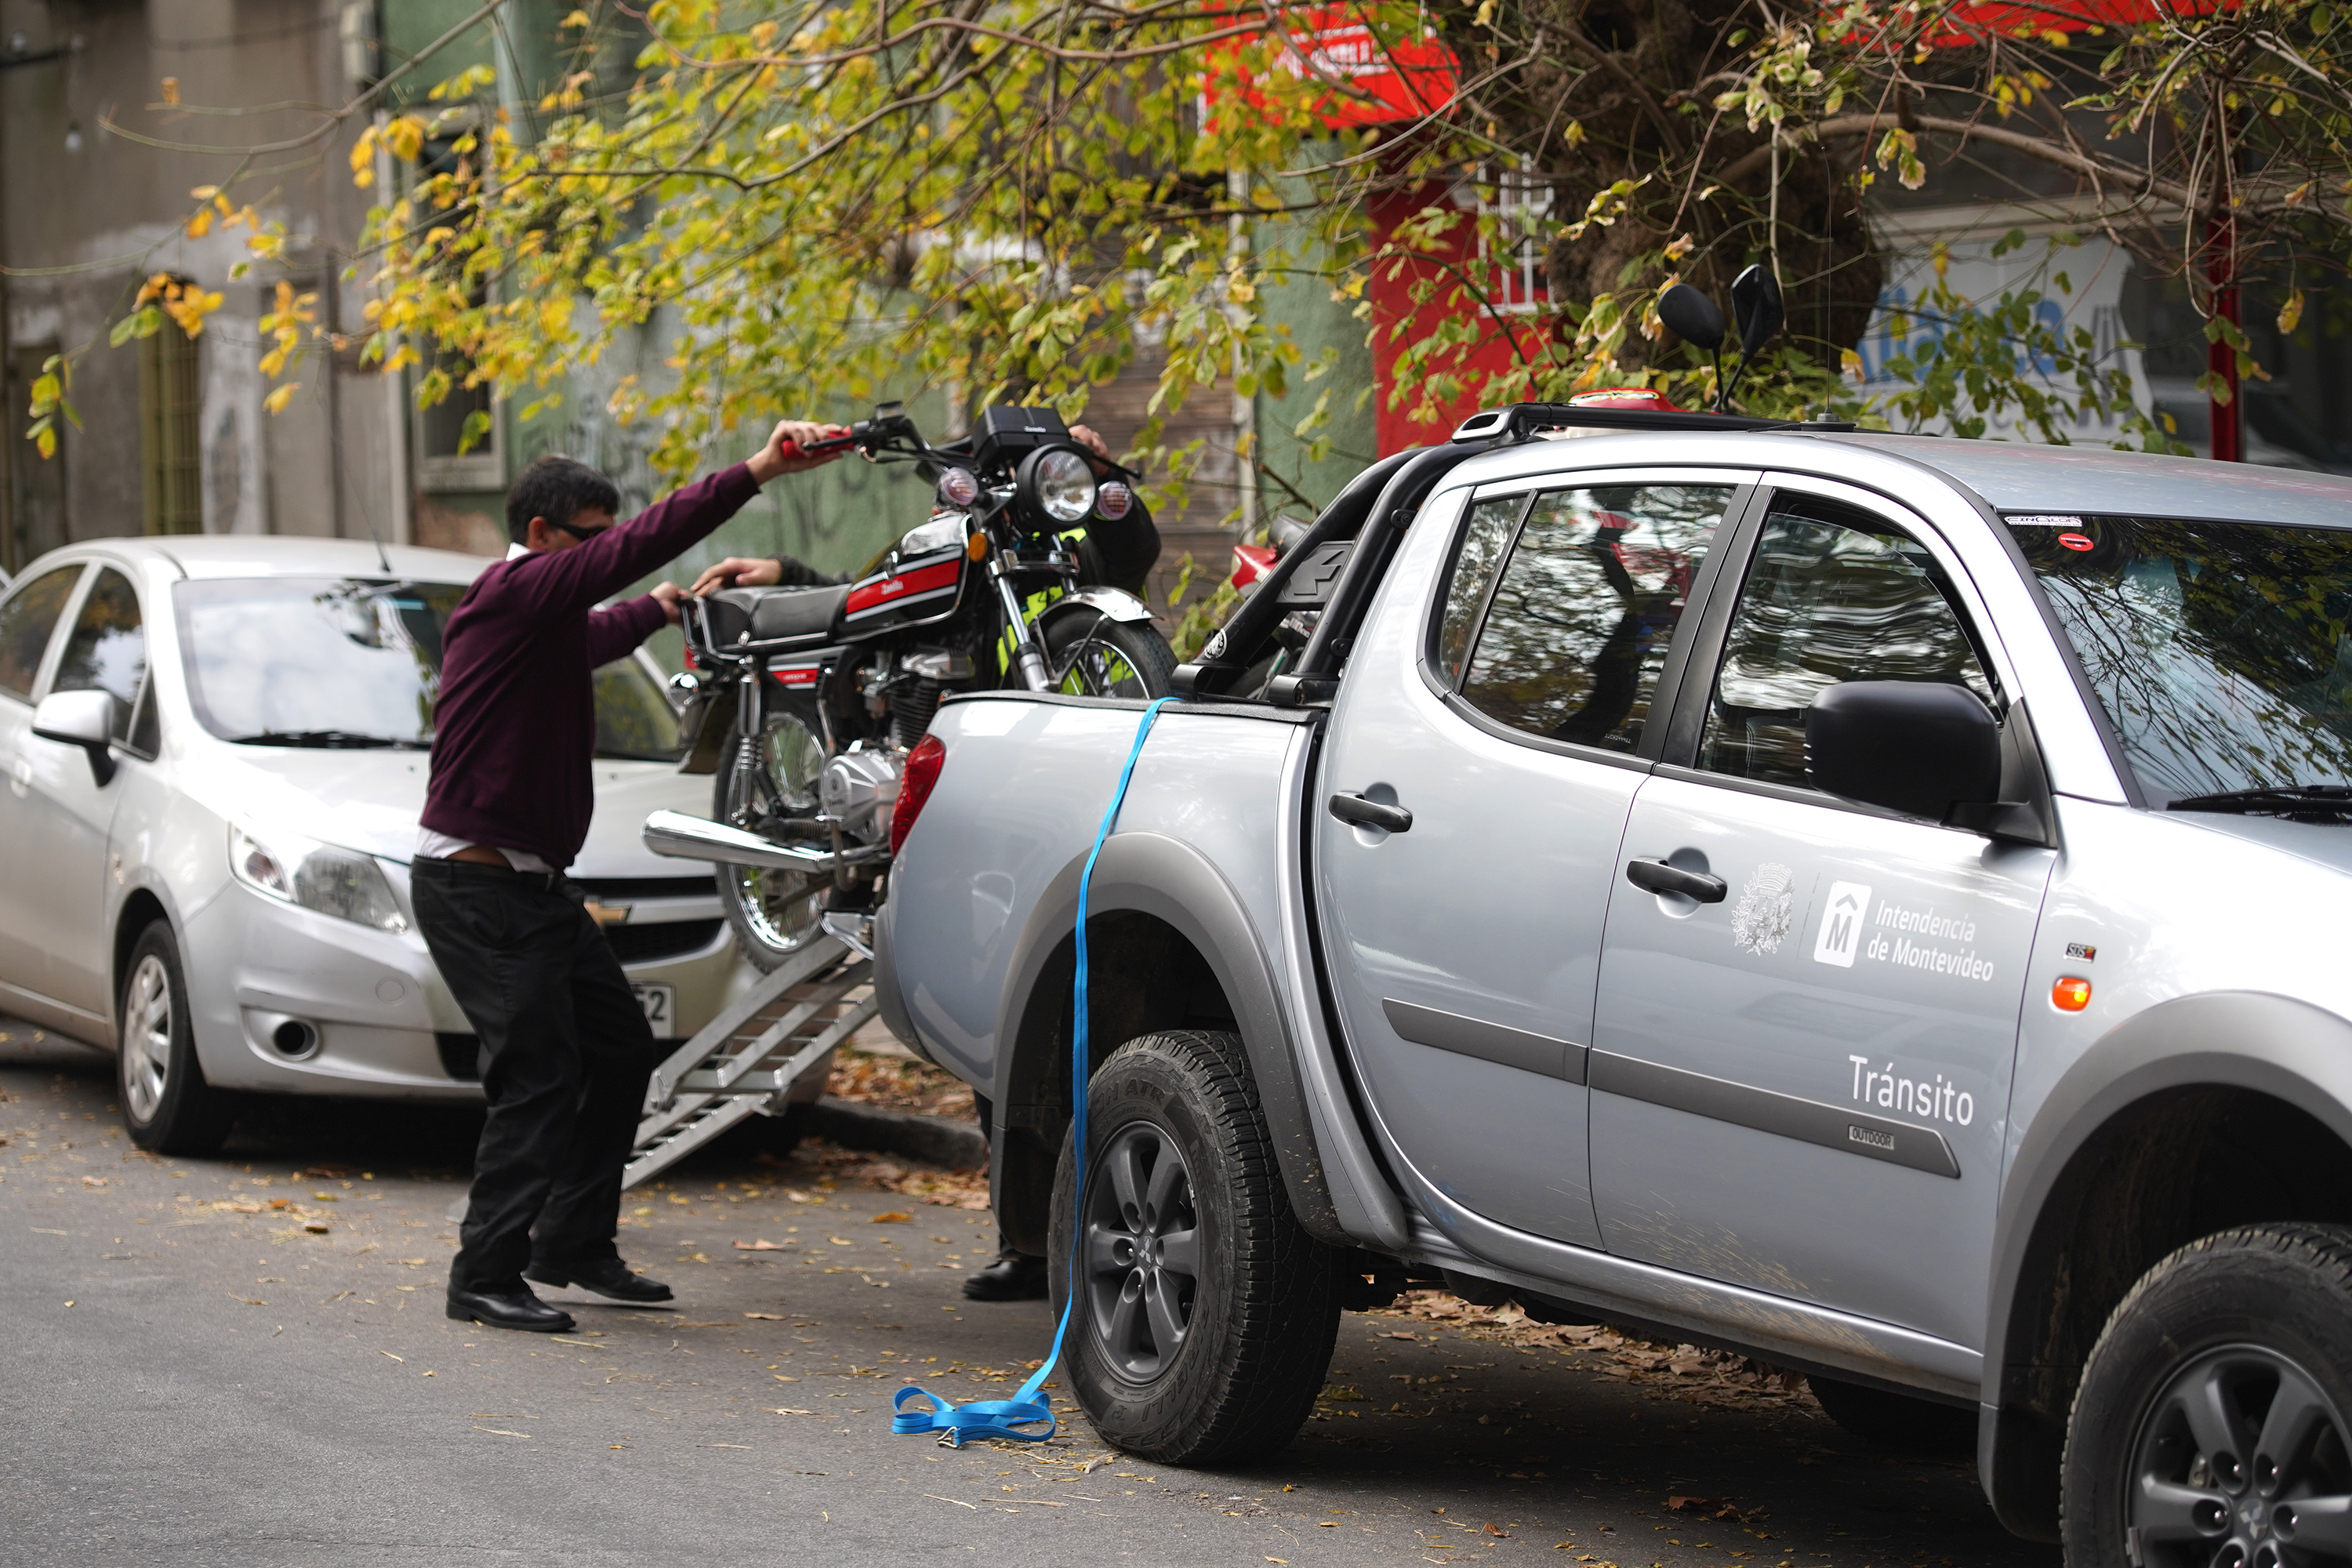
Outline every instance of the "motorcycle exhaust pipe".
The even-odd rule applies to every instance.
[[[664,857],[828,875],[840,867],[878,858],[881,847],[862,847],[839,853],[781,843],[727,825],[668,810],[653,812],[643,827],[642,840],[651,852]]]

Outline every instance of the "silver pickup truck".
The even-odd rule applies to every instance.
[[[973,1085],[992,1110],[993,1199],[1007,1234],[1076,1294],[1071,1386],[1106,1440],[1163,1463],[1239,1461],[1287,1442],[1322,1384],[1339,1316],[1425,1280],[1561,1322],[1605,1322],[1804,1369],[1831,1415],[1865,1434],[1897,1435],[1973,1411],[1981,1480],[2004,1522],[2089,1564],[2294,1564],[2352,1560],[2352,503],[2344,479],[2158,457],[1520,405],[1361,475],[1211,643],[1149,735],[1091,884],[1089,1169],[1082,1214],[1071,1203],[1073,937],[1081,869],[1137,731],[1141,703],[1004,693],[954,700],[938,713],[877,939],[882,1012],[909,1047]]]

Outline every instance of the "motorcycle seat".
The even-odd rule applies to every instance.
[[[720,634],[720,642],[732,642],[746,631],[751,640],[764,641],[831,633],[838,625],[849,591],[847,586],[729,589],[710,595],[713,630]]]

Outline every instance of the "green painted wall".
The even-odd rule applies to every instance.
[[[1260,515],[1267,520],[1286,510],[1304,517],[1327,503],[1376,456],[1369,320],[1357,316],[1358,300],[1332,297],[1337,279],[1329,273],[1329,253],[1297,226],[1276,219],[1257,225],[1252,241],[1260,258],[1270,262],[1282,252],[1288,272],[1269,283],[1260,297],[1270,321],[1286,327],[1304,355],[1281,395],[1261,393],[1254,404],[1260,464]],[[1296,430],[1328,392],[1328,423],[1309,437],[1328,443],[1328,453],[1318,461]],[[1329,150],[1311,146],[1301,150],[1302,160],[1316,161]]]

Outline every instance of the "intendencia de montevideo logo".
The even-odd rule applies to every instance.
[[[1813,955],[1816,962],[1851,969],[1858,957],[1929,973],[1989,984],[1996,967],[1969,946],[1978,933],[1972,915],[1949,916],[1931,909],[1908,907],[1880,900],[1872,913],[1872,889],[1866,884],[1833,882],[1825,903]]]

